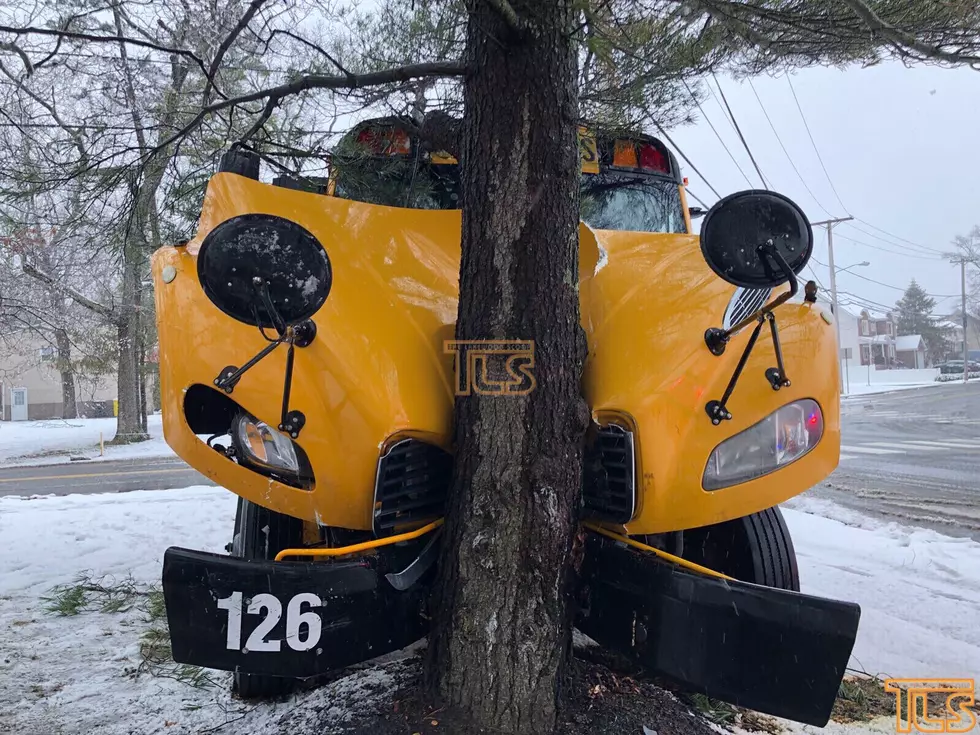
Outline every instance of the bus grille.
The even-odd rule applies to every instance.
[[[723,322],[723,329],[728,329],[759,309],[768,302],[772,292],[772,288],[750,289],[738,287],[733,295],[726,310]]]
[[[452,480],[452,456],[440,448],[414,439],[406,439],[393,444],[379,460],[375,491],[373,529],[377,536],[389,535],[396,526],[432,521],[444,515],[449,486]]]
[[[632,433],[618,425],[610,424],[599,429],[594,443],[586,455],[585,481],[583,491],[584,513],[590,519],[614,523],[625,523],[633,518],[636,504],[634,442]]]

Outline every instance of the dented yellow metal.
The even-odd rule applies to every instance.
[[[444,353],[443,342],[453,336],[458,294],[460,213],[384,207],[272,186],[224,172],[211,178],[196,237],[184,247],[163,247],[153,258],[160,355],[161,391],[165,439],[184,460],[219,484],[260,505],[322,525],[371,530],[375,474],[380,452],[391,442],[410,435],[450,450],[454,387],[452,355]],[[729,403],[734,420],[713,427],[703,407],[722,394],[749,334],[735,336],[723,357],[711,356],[703,341],[704,330],[720,324],[734,288],[718,279],[702,260],[696,235],[596,231],[580,226],[582,321],[589,347],[583,389],[597,421],[627,424],[635,433],[638,504],[634,519],[620,530],[630,534],[647,534],[702,526],[745,515],[778,504],[826,478],[839,460],[839,403],[834,332],[815,305],[790,303],[778,310],[786,371],[793,385],[774,392],[762,374],[776,363],[768,337],[761,338]],[[229,318],[207,299],[197,277],[196,255],[205,236],[220,223],[247,212],[275,215],[297,222],[316,236],[329,254],[335,280],[328,300],[314,317],[318,335],[310,346],[296,350],[291,406],[303,410],[307,421],[297,442],[310,458],[316,482],[311,489],[298,489],[262,476],[214,451],[192,432],[184,416],[185,395],[193,385],[210,386],[223,367],[242,364],[267,344],[257,329]],[[704,491],[700,483],[710,453],[719,443],[800,397],[816,399],[823,411],[824,436],[815,448],[795,462],[766,476],[721,490]],[[273,427],[279,422],[285,364],[284,347],[249,371],[234,388],[233,401]],[[170,265],[177,274],[168,280],[161,274]]]

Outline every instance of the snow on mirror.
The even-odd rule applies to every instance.
[[[714,272],[725,281],[744,288],[771,288],[789,281],[779,262],[780,257],[797,275],[805,266],[811,256],[813,244],[812,229],[803,211],[787,197],[773,192],[758,190],[748,190],[729,195],[718,201],[705,216],[701,231],[701,248],[704,259]]]
[[[279,328],[307,319],[317,312],[326,300],[332,285],[332,272],[330,262],[326,252],[315,236],[299,225],[283,218],[259,214],[247,214],[227,220],[210,232],[200,247],[197,265],[200,280],[207,297],[222,311],[238,321],[264,328]]]

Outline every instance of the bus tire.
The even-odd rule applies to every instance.
[[[684,558],[742,581],[799,592],[800,584],[796,555],[788,528],[778,507],[773,507],[750,515],[713,525],[684,531]]]
[[[235,525],[235,533],[231,547],[231,555],[248,560],[263,560],[274,559],[277,553],[283,549],[301,546],[303,541],[303,521],[268,509],[239,497]],[[290,694],[296,687],[297,679],[265,675],[244,673],[235,671],[233,675],[232,691],[243,699],[275,698]]]

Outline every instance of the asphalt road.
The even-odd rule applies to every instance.
[[[930,528],[952,536],[968,536],[980,542],[980,383],[974,382],[965,386],[959,383],[846,399],[842,403],[841,464],[825,483],[812,490],[811,494],[880,518]]]
[[[214,485],[211,481],[176,458],[159,458],[89,462],[73,462],[65,464],[29,467],[0,468],[0,496],[46,494],[64,495],[76,493],[84,494],[179,488],[195,485]]]

